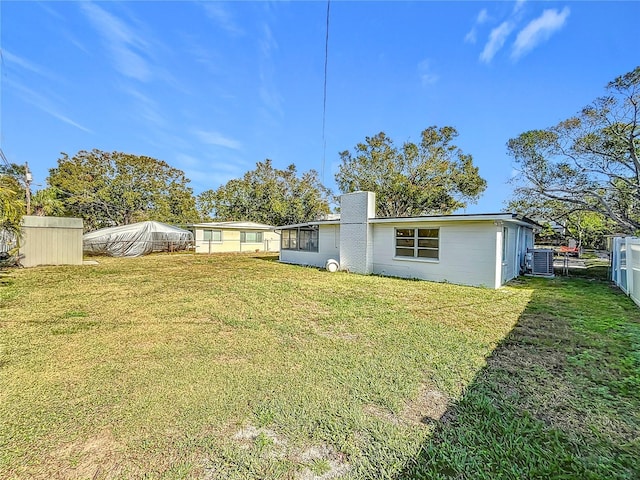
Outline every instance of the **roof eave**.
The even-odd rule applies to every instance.
[[[515,223],[525,226],[540,227],[538,224],[525,217],[517,215],[513,213],[493,213],[489,214],[470,214],[448,215],[418,216],[420,217],[391,217],[370,219],[370,223],[400,223],[435,222],[451,222],[456,221],[460,222],[495,221],[499,221]]]
[[[325,225],[340,225],[340,220],[318,220],[320,221],[305,222],[303,223],[286,225],[273,227],[273,230],[279,230],[296,228],[305,227]]]

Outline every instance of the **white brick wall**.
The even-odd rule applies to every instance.
[[[372,255],[373,245],[373,229],[368,220],[375,217],[375,194],[371,192],[355,192],[341,196],[340,252],[340,269],[355,273],[366,274],[373,272],[373,259]]]
[[[424,223],[395,223],[374,224],[374,260],[373,273],[389,276],[393,276],[466,285],[483,286],[495,289],[496,262],[494,253],[495,249],[496,228],[492,222],[470,222],[458,223],[444,222],[440,223],[434,222],[427,228],[440,228],[439,259],[434,261],[395,257],[395,228],[425,228]]]

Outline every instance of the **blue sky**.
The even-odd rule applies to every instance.
[[[406,140],[417,141],[422,130],[431,125],[456,127],[460,134],[456,143],[473,157],[489,187],[478,203],[465,209],[469,213],[502,211],[512,188],[506,183],[514,171],[505,143],[526,130],[549,127],[572,115],[602,93],[607,82],[640,64],[637,46],[637,20],[640,16],[640,2],[519,1],[515,2],[347,2],[333,0],[330,7],[325,142],[322,135],[326,18],[327,2],[317,2],[47,2],[1,2],[1,146],[8,160],[15,163],[29,162],[36,184],[44,185],[49,168],[55,167],[62,151],[72,156],[80,150],[120,151],[162,159],[187,174],[195,193],[217,187],[255,167],[255,162],[270,158],[279,169],[293,163],[302,171],[324,171],[324,183],[334,190],[340,151],[351,149],[365,138],[384,130],[399,146]]]

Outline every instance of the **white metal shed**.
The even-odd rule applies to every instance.
[[[19,250],[20,264],[25,267],[31,267],[41,265],[81,265],[83,261],[82,239],[83,233],[83,222],[81,218],[35,216],[24,216],[22,220],[22,233]]]

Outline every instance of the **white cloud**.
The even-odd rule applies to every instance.
[[[83,52],[88,55],[92,55],[89,49],[79,40],[74,37],[70,32],[66,31],[62,31],[61,33],[70,43]]]
[[[513,11],[515,13],[519,12],[522,8],[523,7],[526,0],[516,0]]]
[[[476,20],[476,24],[482,24],[486,22],[489,18],[489,17],[488,13],[486,9],[482,9],[479,13]]]
[[[274,37],[271,29],[268,24],[264,23],[262,29],[263,35],[259,42],[260,48],[262,55],[266,58],[270,58],[273,51],[278,49],[278,45]]]
[[[129,112],[130,116],[137,119],[141,119],[157,127],[168,127],[167,119],[162,115],[161,110],[157,102],[143,93],[130,86],[121,86],[122,91],[131,96],[135,102],[135,108],[132,108]]]
[[[105,44],[111,52],[116,69],[123,75],[142,81],[149,81],[151,77],[151,70],[147,62],[143,57],[144,52],[148,47],[148,43],[121,20],[93,3],[81,2],[81,8],[94,26],[102,36]]]
[[[30,61],[18,56],[13,54],[5,49],[0,52],[2,59],[21,68],[37,74],[52,80],[60,80],[56,75],[44,68]]]
[[[466,34],[464,39],[465,43],[470,43],[475,44],[477,40],[477,35],[476,28],[472,26],[472,29]]]
[[[562,28],[565,24],[570,12],[570,8],[566,7],[560,12],[555,9],[544,10],[541,16],[533,20],[520,31],[513,46],[512,58],[517,59],[524,55],[541,43],[549,39],[551,35]]]
[[[60,33],[60,35],[66,38],[69,42],[82,51],[87,54],[91,54],[89,50],[78,40],[77,40],[69,29],[68,22],[69,24],[69,18],[68,18],[49,6],[57,2],[38,2],[38,6],[43,9],[46,13],[52,17],[56,24],[56,31]],[[71,28],[75,31],[78,29]]]
[[[492,30],[489,36],[489,39],[484,48],[480,56],[480,60],[486,63],[489,63],[495,55],[503,46],[507,38],[514,28],[514,24],[509,21],[505,21]]]
[[[223,147],[236,150],[241,150],[242,146],[240,142],[228,137],[226,137],[219,132],[213,131],[196,130],[192,133],[203,143]]]
[[[273,53],[277,51],[278,45],[268,24],[264,23],[262,26],[262,35],[259,41],[259,46],[261,54],[259,69],[259,76],[260,82],[258,90],[261,99],[263,103],[263,112],[267,121],[273,122],[275,118],[283,116],[282,97],[277,87],[276,78],[276,70],[273,58]]]
[[[5,79],[4,81],[7,86],[15,89],[23,100],[59,120],[83,131],[89,133],[93,133],[91,130],[76,122],[62,113],[58,107],[50,100],[50,96],[41,94],[34,91],[9,79]]]
[[[244,33],[243,29],[237,24],[229,10],[224,7],[222,3],[216,2],[207,2],[202,4],[208,17],[221,28],[234,35],[243,35]]]
[[[418,71],[421,82],[423,86],[431,85],[437,82],[440,76],[434,73],[433,74],[429,59],[425,59],[418,64]]]
[[[93,133],[91,130],[78,123],[74,121],[68,117],[54,110],[49,110],[46,106],[38,105],[36,105],[44,111],[49,114],[58,119],[87,133]]]
[[[62,14],[58,13],[55,9],[51,8],[46,4],[50,2],[38,2],[38,6],[50,15],[55,18],[55,20],[64,22],[66,19]]]
[[[481,25],[489,20],[490,18],[486,9],[482,9],[478,14],[474,25],[471,29],[465,36],[464,40],[466,43],[470,43],[474,44],[477,40],[477,28],[476,30],[477,25]]]
[[[260,98],[268,111],[272,111],[276,113],[281,116],[283,115],[282,102],[282,97],[270,81],[266,81],[261,74],[262,85],[258,89]]]

